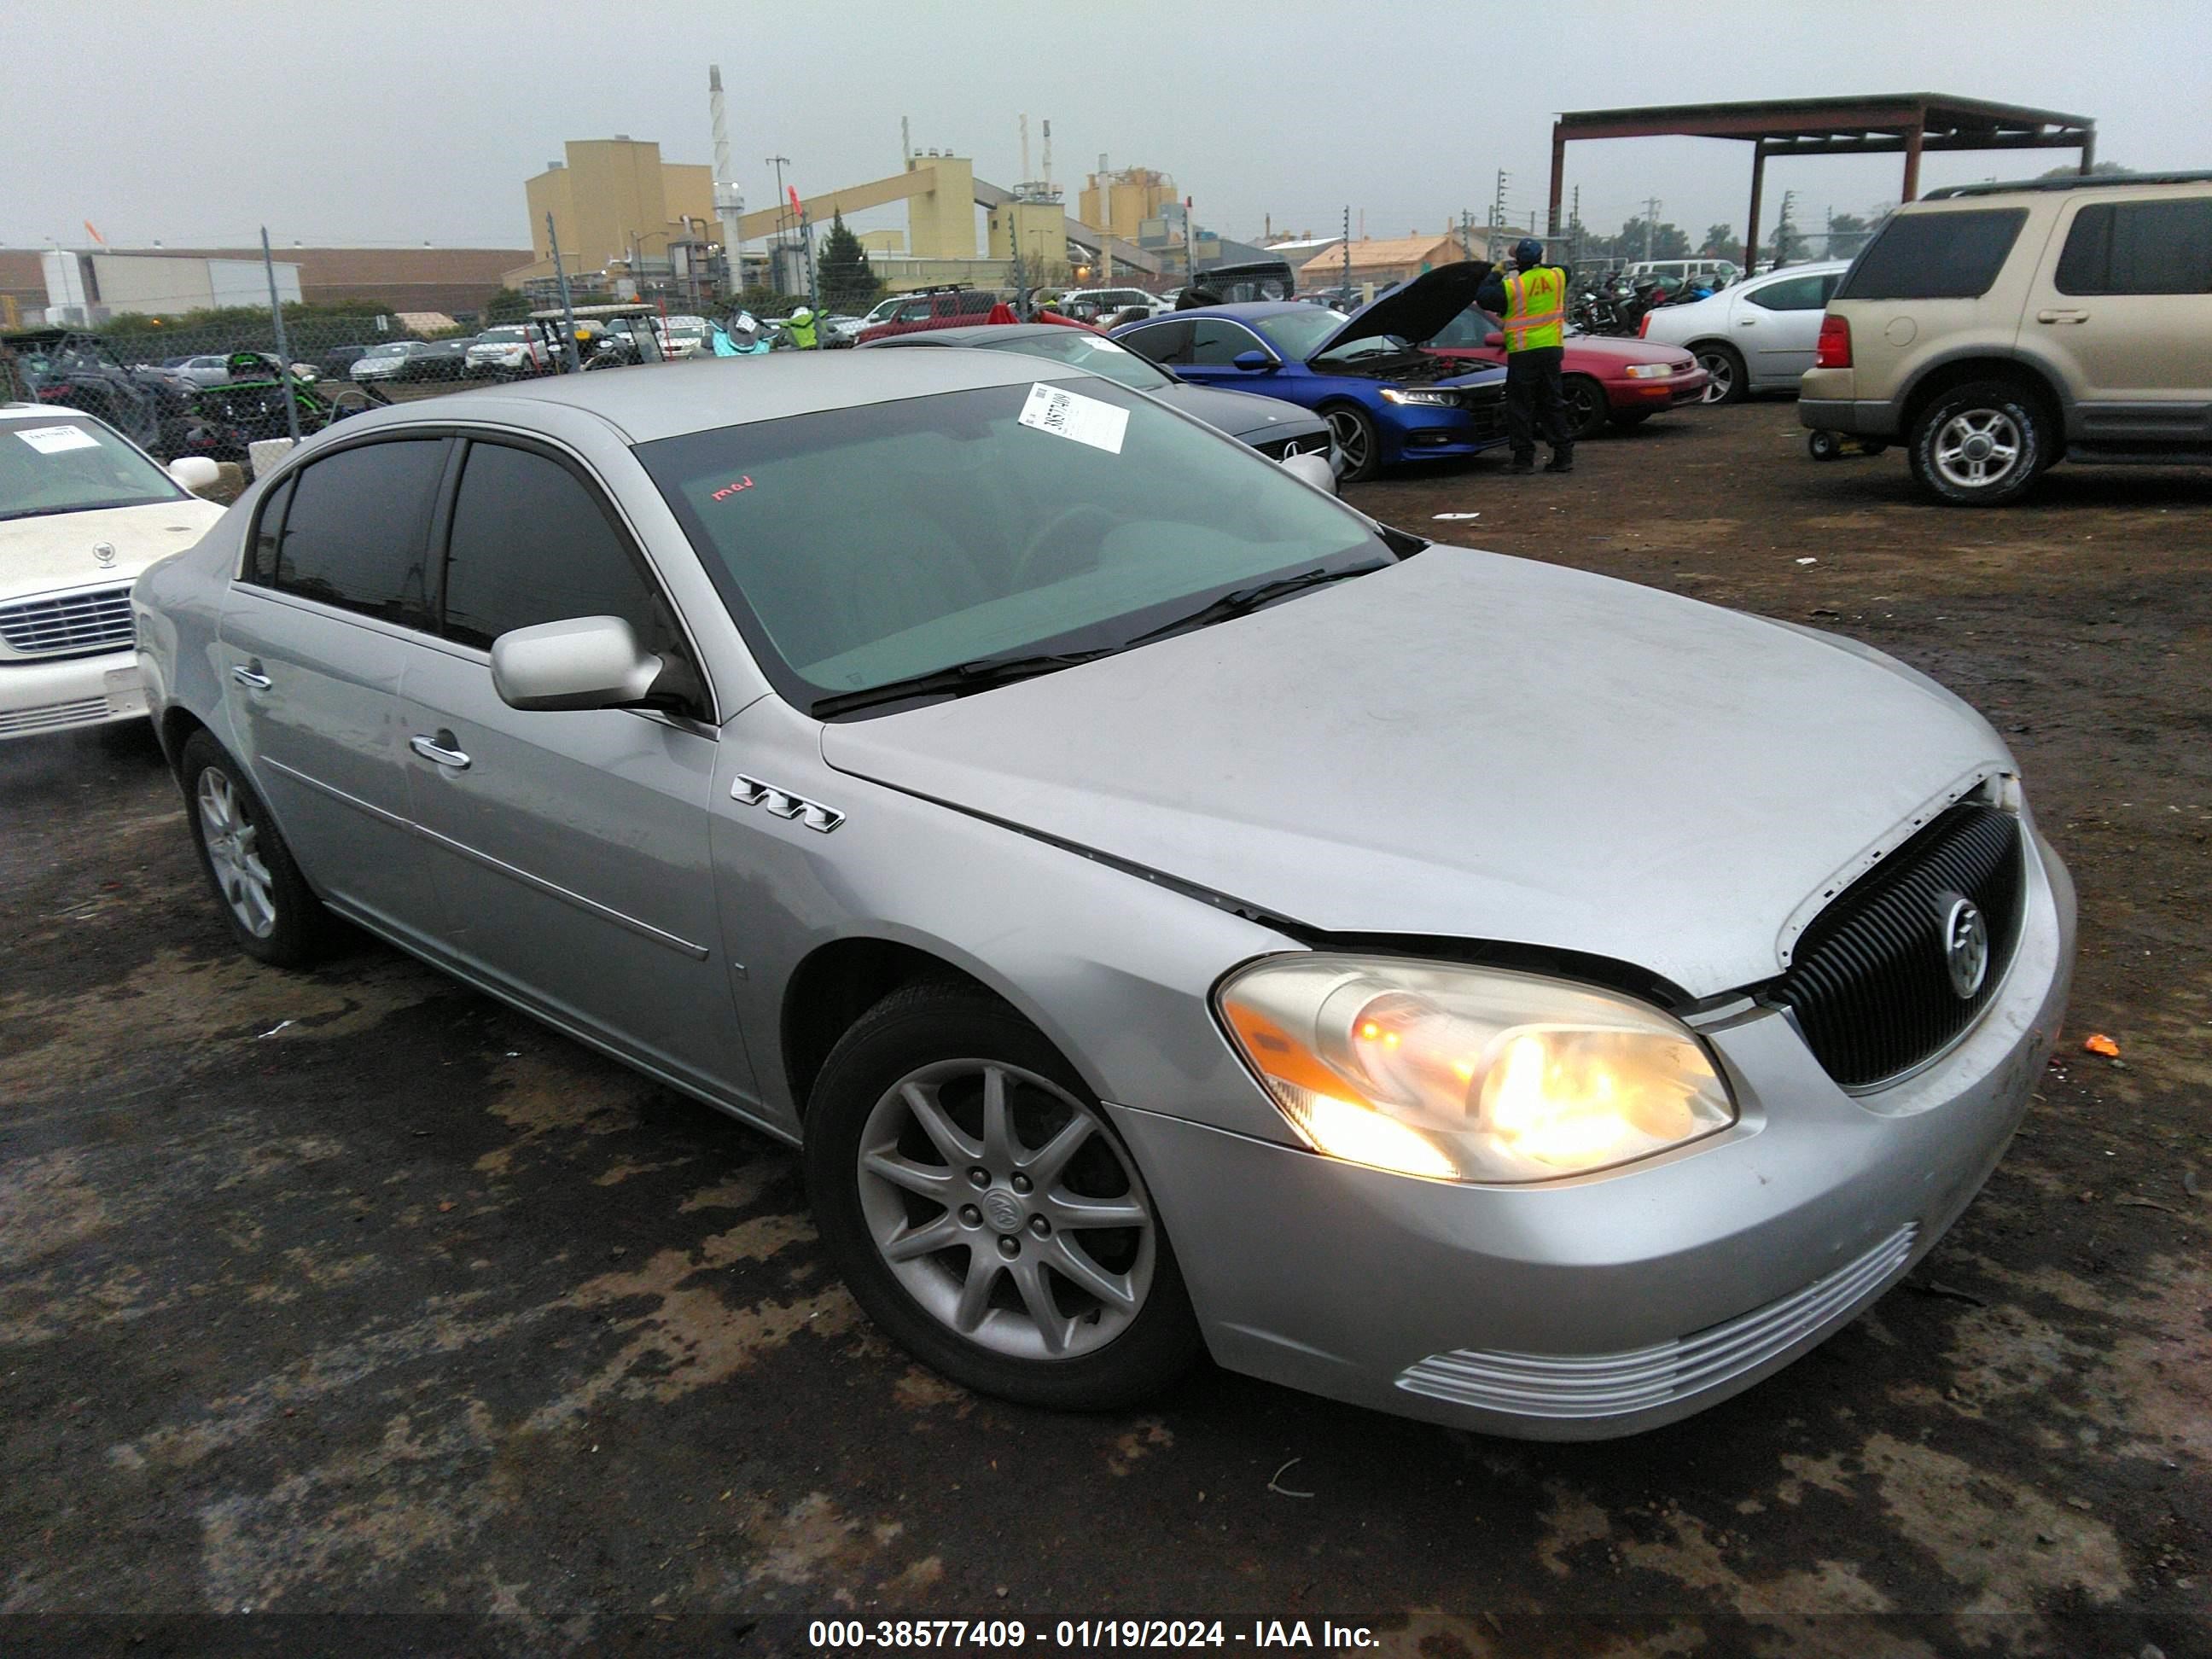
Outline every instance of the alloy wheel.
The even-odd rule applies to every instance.
[[[1735,374],[1734,362],[1725,352],[1699,352],[1697,361],[1708,373],[1709,380],[1701,395],[1701,401],[1706,404],[1726,402],[1735,389]]]
[[[1945,422],[1935,436],[1931,457],[1934,468],[1948,483],[1962,489],[1982,490],[2005,482],[2021,463],[2024,449],[2023,434],[2010,415],[2002,409],[1979,408],[1960,410]]]
[[[226,774],[216,767],[207,767],[199,775],[196,793],[202,836],[216,886],[241,927],[255,939],[267,939],[275,928],[277,916],[273,878],[258,848],[259,830],[242,793]]]
[[[881,1258],[917,1304],[951,1332],[996,1355],[1030,1360],[1073,1359],[1112,1343],[1140,1313],[1151,1287],[1159,1241],[1149,1199],[1134,1168],[1091,1108],[1047,1078],[1003,1062],[964,1058],[927,1066],[898,1080],[872,1108],[860,1139],[857,1169],[860,1204],[869,1234]]]
[[[1326,418],[1337,447],[1343,458],[1343,471],[1347,475],[1356,475],[1364,469],[1369,460],[1369,447],[1366,427],[1358,416],[1348,410],[1336,409],[1326,411]]]

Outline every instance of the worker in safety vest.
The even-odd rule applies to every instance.
[[[1477,293],[1478,304],[1501,318],[1507,356],[1506,410],[1513,473],[1532,472],[1538,422],[1552,453],[1545,471],[1560,474],[1572,471],[1572,441],[1563,400],[1562,365],[1568,278],[1565,270],[1544,263],[1542,244],[1525,238],[1515,245],[1510,274],[1493,273]]]
[[[817,314],[809,307],[801,305],[785,321],[785,330],[793,346],[800,349],[815,349],[819,346]]]

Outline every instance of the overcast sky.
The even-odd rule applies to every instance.
[[[2137,168],[2212,167],[2212,5],[2199,0],[1931,6],[1923,0],[1830,0],[1822,5],[1712,0],[1667,7],[1364,0],[1349,5],[1127,0],[1109,7],[909,0],[664,4],[650,0],[509,0],[467,5],[406,0],[100,0],[72,6],[1,0],[17,67],[0,109],[0,243],[84,245],[88,219],[115,246],[247,244],[264,222],[276,243],[527,246],[522,183],[575,137],[656,138],[667,161],[710,161],[706,65],[723,65],[736,168],[750,208],[773,199],[772,154],[793,157],[789,176],[805,194],[897,172],[902,114],[916,143],[970,155],[985,179],[1018,182],[1018,114],[1054,123],[1054,176],[1074,194],[1099,157],[1166,170],[1196,202],[1200,223],[1245,240],[1274,228],[1333,232],[1346,205],[1370,235],[1401,235],[1487,206],[1502,167],[1517,218],[1544,205],[1551,118],[1561,108],[1929,90],[2094,116],[2100,157]],[[1650,195],[1695,237],[1714,221],[1743,227],[1749,147],[1715,141],[1648,140],[1571,146],[1568,178],[1592,227],[1613,230]],[[1856,157],[1774,163],[1766,200],[1798,191],[1800,224],[1896,198],[1899,161]],[[1923,185],[2041,171],[2070,151],[1929,157]],[[902,224],[893,210],[860,222]]]

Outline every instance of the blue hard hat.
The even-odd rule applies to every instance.
[[[1513,251],[1514,262],[1521,268],[1527,269],[1541,264],[1544,252],[1542,243],[1532,238],[1523,238],[1516,243]]]

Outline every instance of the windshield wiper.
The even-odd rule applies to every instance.
[[[1341,568],[1318,568],[1224,593],[1199,610],[1134,637],[1128,643],[1137,645],[1174,634],[1192,630],[1246,614],[1263,605],[1299,592],[1388,568],[1383,563],[1368,563]]]
[[[810,711],[816,719],[828,720],[838,714],[879,704],[935,695],[963,696],[1087,662],[1113,653],[1123,647],[1110,647],[1076,652],[1038,653],[984,658],[848,692],[830,695],[814,701]]]

